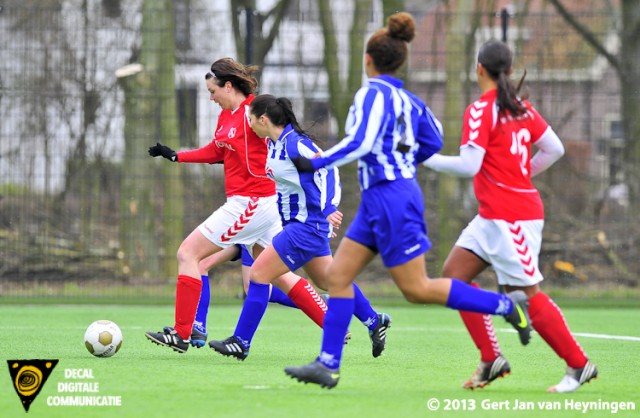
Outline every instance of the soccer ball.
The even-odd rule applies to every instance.
[[[88,351],[95,356],[100,357],[110,357],[117,353],[122,346],[123,338],[122,333],[118,325],[111,321],[107,320],[99,320],[92,323],[87,329],[84,335],[84,339],[85,345]]]

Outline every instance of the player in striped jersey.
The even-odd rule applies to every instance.
[[[261,137],[269,138],[269,148],[266,171],[267,175],[275,181],[278,198],[278,205],[283,224],[283,231],[273,238],[272,245],[266,248],[256,259],[250,271],[249,288],[237,326],[232,336],[222,341],[211,340],[209,346],[221,354],[243,360],[248,356],[250,344],[269,302],[269,290],[272,282],[283,274],[303,268],[318,287],[326,289],[326,268],[332,259],[329,240],[335,235],[333,229],[339,227],[342,221],[342,213],[336,209],[342,196],[337,168],[326,169],[322,168],[313,172],[299,173],[291,160],[303,156],[310,157],[320,152],[307,133],[300,128],[289,100],[264,94],[256,97],[251,104],[249,117],[252,129]],[[372,345],[372,355],[377,358],[382,352],[386,341],[386,331],[392,321],[388,315],[375,312],[358,287],[354,285],[355,293],[355,308],[353,313],[368,327]],[[342,341],[348,335],[346,329]]]
[[[469,283],[481,272],[491,265],[496,273],[498,282],[508,290],[523,289],[529,298],[529,313],[533,328],[567,364],[567,372],[560,383],[549,388],[549,392],[571,392],[597,376],[597,368],[590,362],[570,331],[560,309],[539,287],[543,277],[538,267],[544,221],[543,201],[530,179],[548,168],[564,154],[564,147],[553,130],[529,102],[517,97],[518,88],[513,86],[508,77],[512,70],[512,54],[507,45],[498,41],[490,41],[482,46],[479,52],[476,73],[482,96],[467,108],[464,115],[460,156],[435,155],[424,163],[435,170],[465,177],[473,177],[475,193],[479,202],[479,213],[462,232],[443,266],[443,275],[457,277]],[[476,373],[462,386],[468,389],[481,388],[510,371],[510,365],[503,356],[490,317],[461,310],[460,315],[481,354],[481,361]],[[532,143],[539,150],[530,159]]]
[[[169,161],[181,163],[224,163],[226,203],[214,212],[184,239],[177,252],[178,266],[178,277],[176,289],[175,321],[173,327],[166,327],[160,332],[146,332],[144,336],[154,343],[171,348],[183,354],[188,348],[204,278],[208,279],[199,264],[208,257],[236,244],[247,245],[255,257],[270,244],[272,239],[282,228],[279,218],[274,184],[265,173],[265,164],[267,153],[267,143],[253,132],[246,117],[246,110],[254,98],[257,82],[253,74],[259,69],[255,66],[246,66],[229,58],[222,58],[213,63],[210,71],[205,76],[205,82],[210,93],[210,99],[222,107],[214,137],[210,143],[199,149],[177,152],[159,143],[149,148],[149,154],[153,157],[161,156]],[[302,311],[318,324],[323,322],[325,305],[305,279],[293,276],[279,278],[278,284]]]
[[[419,98],[402,87],[404,83],[393,75],[405,63],[408,53],[408,43],[415,37],[415,22],[410,14],[402,12],[389,17],[388,26],[377,31],[367,42],[364,60],[368,83],[356,93],[346,126],[346,138],[317,158],[295,160],[300,170],[315,170],[343,165],[357,159],[362,196],[359,209],[337,251],[328,272],[330,298],[325,319],[321,353],[315,361],[306,366],[285,368],[285,373],[301,381],[314,383],[330,388],[337,385],[343,348],[341,338],[349,324],[354,307],[352,282],[378,252],[384,264],[407,300],[413,303],[437,303],[451,308],[503,315],[518,331],[523,344],[528,343],[530,327],[526,312],[526,296],[520,291],[505,295],[480,290],[456,279],[429,279],[423,255],[430,247],[424,216],[424,203],[421,189],[415,177],[416,166],[442,148],[441,125]]]

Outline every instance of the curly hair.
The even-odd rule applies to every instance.
[[[391,15],[387,20],[387,26],[376,31],[369,39],[366,46],[366,53],[372,57],[376,70],[383,74],[391,74],[398,70],[405,62],[408,56],[408,44],[414,39],[416,32],[416,25],[412,15],[406,12],[401,12]]]

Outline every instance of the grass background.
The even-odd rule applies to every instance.
[[[535,333],[530,346],[522,347],[501,318],[494,320],[503,351],[511,364],[513,373],[482,390],[466,391],[459,386],[475,371],[479,357],[456,312],[447,309],[394,303],[376,308],[393,316],[393,323],[388,335],[387,349],[379,359],[372,359],[367,331],[356,319],[350,327],[354,337],[345,348],[340,384],[330,392],[315,385],[304,385],[287,377],[283,371],[284,366],[306,364],[318,355],[321,331],[298,311],[271,305],[252,344],[250,356],[243,362],[221,356],[207,348],[193,349],[182,355],[152,344],[143,337],[144,330],[157,330],[173,321],[173,306],[59,305],[0,305],[0,355],[3,361],[22,359],[60,359],[58,364],[29,410],[28,417],[169,417],[173,416],[206,417],[239,416],[248,417],[386,417],[390,416],[451,417],[607,417],[613,415],[610,410],[584,412],[565,408],[565,400],[584,402],[634,402],[636,411],[618,411],[617,416],[638,416],[640,405],[637,378],[640,374],[640,342],[586,337],[578,337],[579,342],[600,370],[600,378],[571,394],[546,394],[545,389],[561,380],[565,365]],[[573,332],[632,336],[640,338],[640,309],[566,307],[564,312]],[[91,368],[95,379],[86,382],[99,382],[100,395],[122,396],[122,407],[93,407],[47,406],[48,396],[83,394],[58,392],[58,382],[80,381],[65,378],[64,369]],[[109,319],[118,323],[124,333],[124,343],[120,352],[108,359],[95,358],[86,351],[82,337],[87,326],[96,319]],[[232,334],[241,306],[236,303],[212,306],[209,318],[209,338],[222,339]],[[26,416],[6,368],[0,377],[0,417]],[[536,402],[561,401],[561,410],[546,411],[536,404],[533,410],[517,411],[510,409],[516,400]],[[435,397],[440,403],[439,411],[430,411],[426,403]],[[452,402],[459,410],[443,410],[444,405]],[[493,409],[486,408],[487,402],[495,402]]]

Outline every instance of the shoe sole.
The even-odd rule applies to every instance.
[[[211,349],[220,354],[226,357],[231,357],[235,358],[239,361],[244,361],[248,356],[248,355],[244,357],[239,357],[235,355],[230,353],[224,352],[219,351],[218,349],[212,346],[210,346]]]
[[[151,341],[153,343],[161,346],[168,347],[177,352],[181,354],[186,352],[188,350],[183,350],[172,345],[170,345],[156,339],[149,335],[145,333],[145,337]]]
[[[299,382],[304,383],[305,385],[309,383],[317,384],[322,388],[329,390],[337,386],[337,382],[336,382],[332,384],[328,384],[312,381],[305,380],[304,378],[297,376],[286,371],[285,372],[290,378],[295,379]]]
[[[597,380],[599,376],[597,368],[596,369],[595,374],[591,377],[580,384],[574,391],[566,392],[560,392],[563,393],[572,393],[576,391],[582,386],[589,383],[594,380]],[[551,390],[555,388],[556,387],[552,387],[548,389],[547,388],[547,393],[559,393],[555,390]]]
[[[191,347],[192,346],[197,348],[201,348],[205,346],[206,345],[206,341],[200,340],[190,340]]]
[[[463,389],[469,390],[482,389],[489,385],[494,381],[505,377],[511,374],[511,371],[506,372],[506,371],[498,375],[493,379],[485,383],[473,386],[464,386],[463,384]]]

